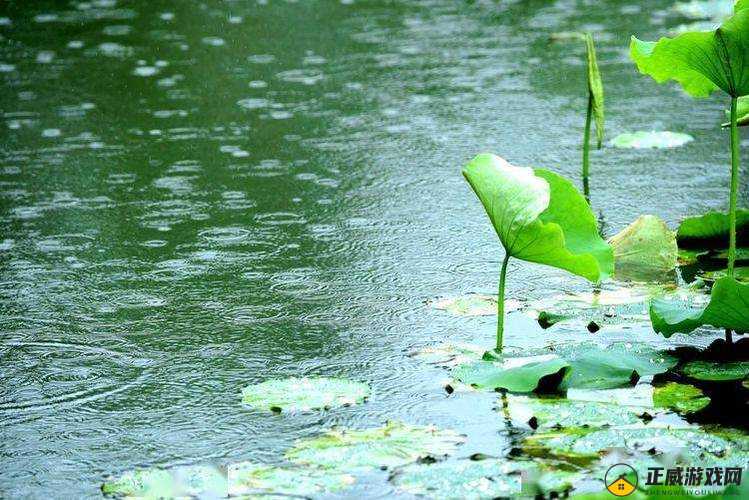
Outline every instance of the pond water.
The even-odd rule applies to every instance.
[[[460,318],[429,307],[428,300],[471,292],[494,293],[502,251],[482,209],[459,170],[476,152],[492,151],[519,165],[543,166],[579,182],[580,146],[586,101],[585,64],[581,45],[548,43],[553,31],[594,31],[607,92],[608,140],[620,132],[656,129],[690,133],[697,140],[673,151],[606,149],[592,152],[592,202],[610,236],[644,213],[658,214],[673,227],[684,216],[726,206],[728,179],[727,134],[718,127],[726,100],[717,97],[696,104],[676,90],[638,75],[627,56],[630,33],[652,40],[685,20],[669,12],[670,1],[478,1],[428,0],[124,2],[97,0],[5,2],[0,6],[0,108],[3,117],[0,162],[0,496],[8,498],[97,498],[103,477],[138,467],[252,461],[278,463],[293,441],[335,426],[374,427],[389,419],[455,429],[469,436],[457,455],[507,453],[513,441],[492,393],[445,393],[447,372],[409,357],[411,350],[449,340],[493,345],[495,317]],[[270,377],[330,375],[368,382],[374,391],[368,403],[324,412],[278,417],[241,406],[240,389]],[[516,312],[508,317],[505,345],[522,348],[583,339],[643,341],[660,347],[678,344],[642,328],[611,328],[594,335],[572,326],[542,330],[534,320]],[[565,291],[589,291],[589,284],[560,271],[513,261],[508,280],[509,298],[543,298]],[[347,495],[363,497],[396,496],[383,470],[365,475]],[[691,338],[703,346],[713,338],[708,334]],[[743,182],[740,203],[748,196]]]

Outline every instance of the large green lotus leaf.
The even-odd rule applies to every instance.
[[[611,249],[599,235],[595,218],[584,198],[568,180],[547,170],[516,167],[496,155],[482,154],[474,158],[463,170],[463,174],[484,206],[499,238],[508,254],[519,259],[560,268],[594,281],[598,281],[613,274],[613,255]]]
[[[598,65],[595,47],[592,35],[587,32],[584,36],[586,47],[588,66],[588,85],[590,94],[592,101],[592,109],[596,127],[597,148],[600,149],[603,141],[604,132],[605,116],[604,95],[603,84]]]
[[[453,453],[457,446],[465,441],[465,436],[450,430],[440,430],[431,426],[413,426],[396,422],[389,422],[383,427],[360,430],[332,430],[319,437],[298,441],[295,446],[286,452],[286,457],[293,462],[334,469],[344,472],[359,470],[365,468],[397,467],[427,457],[442,457]]]
[[[631,56],[641,73],[649,75],[659,83],[674,79],[691,95],[697,97],[706,97],[718,88],[732,96],[737,97],[749,94],[749,9],[740,9],[714,32],[695,32],[685,33],[673,38],[662,38],[657,42],[643,42],[633,36],[631,43]]]
[[[241,462],[229,466],[227,473],[229,485],[229,496],[240,496],[245,499],[249,495],[255,495],[259,498],[268,498],[262,495],[276,495],[306,497],[336,492],[349,487],[355,482],[354,476],[333,471],[307,467],[278,467],[248,462]]]
[[[645,344],[616,343],[608,345],[600,345],[592,343],[565,344],[554,347],[554,352],[561,357],[569,362],[573,370],[568,381],[568,388],[587,389],[608,389],[632,385],[640,378],[655,375],[666,371],[677,363],[677,359],[664,352],[656,350]]]
[[[717,280],[713,286],[708,305],[702,307],[694,303],[696,295],[690,300],[654,299],[650,306],[650,315],[653,328],[656,332],[668,337],[676,333],[689,333],[698,328],[705,325],[732,330],[738,333],[744,333],[749,332],[749,285],[742,284],[732,278],[726,277]]]
[[[197,497],[206,498],[223,498],[227,496],[228,483],[226,474],[216,467],[206,466],[185,466],[167,470],[163,469],[144,469],[127,472],[118,478],[105,482],[102,486],[102,492],[106,495],[129,498],[150,499],[191,498]]]
[[[552,392],[565,386],[565,381],[570,371],[570,364],[554,355],[547,355],[538,357],[518,358],[508,358],[501,362],[493,361],[482,361],[461,365],[452,371],[452,377],[463,383],[482,389],[502,389],[511,392],[527,393],[535,391],[540,392]]]
[[[739,362],[716,363],[703,361],[692,361],[683,366],[680,371],[687,376],[697,380],[708,381],[733,381],[746,379],[749,375],[749,362],[745,361]]]
[[[534,428],[543,429],[574,427],[602,427],[610,425],[617,426],[631,425],[640,422],[637,409],[632,407],[624,407],[612,402],[608,403],[589,401],[581,401],[562,398],[536,398],[521,396],[513,396],[508,399],[508,405],[511,417],[514,421],[531,424]]]
[[[734,11],[737,12],[744,9],[748,9],[749,7],[749,0],[737,0],[735,4]]]
[[[705,396],[701,390],[691,385],[669,382],[662,386],[655,387],[653,393],[653,402],[656,407],[672,409],[680,413],[691,413],[696,412],[704,408],[710,404],[710,398]]]
[[[643,215],[609,240],[614,253],[616,273],[618,278],[625,276],[634,279],[643,279],[655,276],[660,276],[674,269],[677,265],[678,253],[678,248],[674,232],[668,229],[664,221],[657,217],[650,215]]]
[[[728,247],[729,239],[729,216],[725,213],[712,211],[703,215],[684,219],[677,230],[677,240],[680,247],[705,248]],[[736,214],[737,242],[749,241],[749,209],[738,209]]]
[[[620,149],[669,149],[682,146],[694,140],[692,136],[682,133],[666,131],[638,131],[619,134],[611,141],[611,145]]]
[[[302,378],[274,379],[244,388],[242,392],[242,402],[254,408],[276,411],[284,411],[291,412],[330,408],[350,405],[362,402],[369,396],[370,390],[367,384],[342,379],[321,377],[313,378]]]

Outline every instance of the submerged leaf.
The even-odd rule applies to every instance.
[[[669,80],[676,80],[687,93],[695,97],[706,97],[719,88],[734,98],[749,94],[749,10],[739,8],[734,15],[713,32],[691,32],[682,34],[674,38],[662,38],[657,42],[644,42],[633,36],[631,43],[631,56],[641,73],[649,75],[659,83]]]
[[[712,211],[700,216],[688,217],[682,221],[677,231],[677,240],[680,247],[701,248],[714,248],[718,247],[727,248],[729,241],[729,215],[721,212]],[[736,209],[736,218],[737,242],[749,242],[749,209]]]
[[[469,294],[461,297],[440,299],[433,302],[433,307],[437,309],[446,311],[456,315],[465,316],[474,316],[497,315],[497,297],[493,296],[477,294]],[[504,311],[509,312],[518,309],[521,305],[519,301],[511,300],[505,300]]]
[[[254,408],[276,411],[308,411],[314,409],[324,409],[361,403],[369,396],[370,390],[368,384],[341,379],[321,377],[311,378],[299,378],[275,379],[266,381],[256,385],[246,387],[242,391],[242,402]]]
[[[464,175],[482,203],[508,255],[519,259],[560,268],[596,282],[613,274],[613,257],[611,249],[599,236],[596,220],[584,198],[569,181],[547,170],[516,167],[496,155],[482,154],[474,158],[463,170]]]
[[[742,380],[749,377],[749,362],[714,363],[703,361],[691,361],[681,368],[681,372],[687,376],[697,380],[708,381],[727,381]]]
[[[145,499],[188,498],[197,497],[220,498],[226,497],[228,485],[226,474],[216,467],[206,466],[185,466],[167,470],[163,469],[146,469],[127,472],[121,476],[102,485],[102,492],[106,495]]]
[[[608,241],[613,249],[617,276],[621,278],[623,275],[632,278],[642,278],[654,275],[661,275],[672,270],[676,267],[678,256],[678,249],[675,235],[660,218],[650,215],[643,215]]]
[[[413,352],[409,355],[418,360],[438,366],[450,367],[469,362],[481,359],[486,349],[482,347],[474,345],[461,343],[444,343],[436,346],[430,346]]]
[[[552,392],[564,386],[565,380],[569,374],[570,366],[567,362],[555,356],[541,356],[537,357],[507,359],[503,362],[483,361],[462,365],[453,370],[452,374],[455,379],[463,383],[482,389],[502,389],[511,392],[527,393],[535,391],[542,392]]]
[[[597,60],[595,47],[592,35],[587,32],[584,36],[586,47],[588,66],[588,84],[592,107],[593,115],[596,126],[597,149],[601,149],[604,133],[605,113],[603,84],[598,65]]]
[[[701,390],[691,385],[670,382],[662,386],[655,387],[653,393],[653,402],[656,407],[665,408],[669,408],[681,413],[691,413],[696,412],[704,408],[710,404],[710,398],[705,396]]]
[[[383,427],[360,430],[332,430],[319,437],[298,441],[295,446],[286,453],[286,457],[294,462],[336,469],[340,471],[354,471],[364,468],[395,467],[412,462],[420,458],[445,456],[455,451],[456,447],[465,441],[465,437],[451,430],[440,430],[434,427],[412,426],[396,422],[389,422]]]
[[[623,133],[615,137],[611,142],[614,147],[622,149],[648,149],[652,148],[661,149],[680,147],[694,140],[694,138],[688,134],[665,131],[658,132],[654,131],[636,131],[638,132]]]
[[[650,315],[652,324],[655,331],[669,337],[675,333],[689,333],[698,328],[705,325],[728,329],[741,333],[749,332],[749,285],[742,284],[732,278],[725,277],[717,280],[714,285],[711,294],[709,303],[703,307],[695,307],[694,297],[690,303],[682,300],[675,301],[667,298],[652,300],[650,307]]]
[[[340,491],[352,485],[355,481],[353,476],[334,471],[305,467],[278,467],[248,462],[242,462],[228,466],[229,496],[235,496],[256,495],[260,498],[266,498],[262,495],[294,496],[305,497]]]

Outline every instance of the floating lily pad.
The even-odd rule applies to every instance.
[[[340,471],[352,471],[363,468],[394,467],[406,464],[425,457],[443,457],[453,452],[457,446],[465,441],[465,437],[451,430],[440,430],[431,426],[412,426],[402,423],[390,422],[383,427],[360,430],[333,430],[319,437],[300,441],[285,454],[292,462],[336,469]]]
[[[749,361],[737,362],[717,363],[702,361],[693,361],[688,363],[681,368],[681,372],[687,376],[697,380],[710,381],[727,381],[742,380],[749,377]]]
[[[324,409],[350,405],[363,402],[371,393],[368,384],[341,379],[321,377],[313,378],[300,378],[274,379],[244,388],[242,392],[242,402],[255,408],[281,412],[308,411],[314,409]]]
[[[508,358],[502,362],[492,361],[481,361],[462,365],[453,370],[452,375],[456,380],[474,387],[484,389],[502,389],[512,392],[526,393],[535,391],[540,392],[552,392],[564,386],[565,380],[569,374],[570,364],[554,355],[525,358]]]
[[[636,409],[623,407],[614,402],[606,403],[574,400],[563,398],[548,399],[544,398],[532,398],[521,396],[513,396],[508,402],[511,417],[517,421],[530,424],[532,428],[542,429],[576,427],[595,427],[632,425],[640,422]]]
[[[677,231],[677,240],[680,247],[699,248],[727,248],[729,241],[729,231],[730,227],[728,214],[712,211],[700,216],[688,217],[682,221]],[[736,214],[737,220],[737,242],[749,242],[749,209],[738,209]]]
[[[471,460],[463,460],[425,464],[413,464],[398,470],[391,478],[392,483],[399,489],[409,494],[447,500],[474,499],[488,499],[518,496],[521,492],[521,471],[511,462],[504,460],[486,459],[477,461]]]
[[[277,467],[247,462],[230,465],[227,473],[229,480],[229,496],[262,495],[293,495],[301,497],[337,492],[351,486],[355,481],[354,477],[350,475],[333,471],[306,467]]]
[[[463,460],[440,462],[432,464],[412,464],[399,469],[389,479],[399,490],[413,495],[447,500],[478,499],[488,499],[525,496],[533,488],[533,496],[555,492],[563,492],[571,489],[573,480],[580,478],[580,474],[558,471],[531,461],[513,461],[488,458],[481,460]]]
[[[132,498],[155,499],[196,497],[205,497],[222,498],[227,496],[228,483],[226,474],[217,467],[205,466],[187,466],[170,469],[146,469],[127,472],[118,478],[105,482],[102,486],[102,492],[107,495]]]
[[[615,137],[611,142],[614,147],[624,149],[663,149],[680,147],[694,140],[694,138],[688,134],[665,131],[658,132],[656,131],[639,131],[630,133],[623,133]]]
[[[723,270],[707,271],[699,274],[698,277],[706,281],[712,282],[725,277],[729,275],[726,269],[721,269]],[[734,279],[740,283],[749,283],[749,267],[734,267]]]
[[[470,294],[462,297],[441,299],[433,302],[433,307],[440,310],[444,310],[453,314],[463,316],[484,316],[497,314],[497,297],[493,296],[477,294]],[[518,301],[510,299],[505,301],[505,312],[510,312],[518,309],[522,304]]]
[[[673,409],[681,413],[691,413],[699,411],[710,404],[710,398],[705,396],[701,390],[693,386],[684,384],[670,382],[664,385],[654,388],[653,397],[654,405],[657,407]]]
[[[581,322],[587,326],[592,322],[599,327],[619,324],[643,322],[648,322],[648,305],[651,297],[663,289],[659,287],[622,287],[614,289],[605,289],[590,293],[583,293],[559,295],[530,304],[526,310],[529,315],[536,317],[543,328],[547,328],[555,324],[565,322]]]
[[[615,266],[617,278],[640,279],[646,279],[660,276],[673,270],[677,266],[678,249],[675,235],[660,218],[650,215],[643,215],[608,241],[614,252]]]
[[[749,332],[749,285],[740,283],[732,278],[724,277],[717,280],[713,286],[708,305],[704,305],[705,295],[694,294],[686,299],[682,297],[676,298],[669,297],[653,300],[650,306],[650,315],[652,324],[655,331],[668,338],[675,333],[689,333],[698,328],[705,325],[729,329],[739,333]]]
[[[413,352],[409,355],[414,358],[437,366],[450,367],[469,362],[481,359],[486,349],[482,347],[469,344],[459,343],[445,343],[435,346],[430,346]]]
[[[576,459],[587,457],[596,457],[605,450],[614,449],[623,449],[631,453],[655,454],[660,453],[677,453],[686,459],[690,458],[703,461],[741,451],[732,441],[702,431],[684,428],[641,427],[639,428],[612,428],[596,430],[574,429],[535,434],[525,439],[524,446],[536,453],[544,449],[556,455]]]
[[[644,344],[617,343],[608,345],[600,345],[592,343],[564,344],[554,347],[554,352],[570,363],[572,371],[567,383],[570,388],[591,389],[606,389],[632,385],[642,377],[655,375],[666,371],[677,363],[677,359],[670,355]]]

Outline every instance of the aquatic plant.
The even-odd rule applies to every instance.
[[[570,32],[553,34],[552,40],[579,40],[584,42],[586,48],[587,62],[587,77],[588,97],[586,117],[583,139],[582,173],[583,191],[586,201],[590,202],[589,174],[590,168],[590,141],[592,122],[595,121],[597,149],[601,149],[603,143],[605,118],[604,107],[604,95],[603,84],[597,61],[597,57],[593,38],[590,33]]]
[[[482,203],[505,250],[505,255],[501,264],[498,291],[498,315],[495,353],[501,353],[503,344],[505,285],[508,264],[511,257],[563,269],[594,282],[613,275],[614,265],[612,248],[599,236],[595,218],[587,202],[567,179],[547,170],[512,166],[504,159],[492,154],[480,154],[464,167],[463,174]]]
[[[739,179],[738,99],[749,94],[749,0],[740,0],[736,3],[734,15],[713,31],[684,33],[674,38],[662,38],[657,42],[644,42],[633,36],[631,43],[631,56],[641,73],[649,75],[659,83],[674,79],[690,95],[697,98],[708,96],[717,90],[723,90],[730,98],[730,133],[731,173],[728,220],[729,243],[727,276],[715,282],[709,306],[699,310],[675,306],[671,302],[657,301],[651,307],[651,318],[656,331],[669,335],[678,331],[686,333],[704,324],[727,329],[726,334],[727,343],[732,340],[730,330],[741,332],[749,331],[749,287],[738,283],[734,278],[736,254],[737,203]]]
[[[593,38],[590,33],[585,33],[583,37],[586,47],[588,65],[587,72],[588,94],[588,100],[585,127],[583,141],[583,158],[582,169],[583,191],[586,200],[590,203],[589,172],[589,165],[591,121],[592,116],[595,120],[596,132],[597,149],[601,149],[603,140],[605,116],[604,111],[604,95],[602,79],[599,71]]]

